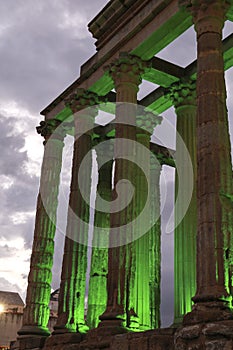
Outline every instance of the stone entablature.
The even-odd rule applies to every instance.
[[[137,21],[135,18],[139,12],[141,17],[143,8],[143,21],[144,25],[150,20],[151,14],[156,15],[164,9],[172,0],[166,2],[166,3],[162,0],[153,0],[155,1],[147,0],[125,0],[123,3],[118,0],[114,0],[109,2],[101,12],[90,22],[88,26],[89,30],[97,40],[96,45],[98,51],[101,48],[110,41],[113,36],[119,35],[119,33],[123,27],[127,27],[128,35],[132,31],[137,27]],[[130,19],[133,24],[128,25]]]

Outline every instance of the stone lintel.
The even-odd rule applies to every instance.
[[[163,66],[162,64],[162,60],[157,60],[158,66],[156,67],[152,59],[152,68],[143,75],[143,79],[156,83],[158,79],[162,80],[165,75],[168,79],[172,69],[173,72],[170,76],[170,81],[173,80],[173,81],[177,80],[178,71],[182,72],[184,68],[183,77],[196,77],[197,65],[197,61],[195,60],[185,68],[180,67],[175,65],[170,66],[170,62],[166,62],[163,69],[157,79],[158,68]],[[163,87],[159,87],[154,90],[137,103],[141,105],[148,107],[150,106],[150,110],[156,111],[158,114],[163,112],[172,106],[172,104],[170,100],[164,97],[164,91],[165,91]],[[81,78],[74,83],[66,90],[51,104],[45,110],[40,113],[44,115],[44,114],[48,113],[48,118],[52,118],[57,115],[62,113],[62,111],[66,109],[64,99],[81,84]],[[233,33],[223,40],[224,61],[225,71],[233,66]],[[113,91],[109,91],[105,97],[106,97],[109,102],[116,102],[115,94]],[[156,77],[152,79],[152,72],[156,72],[157,70]],[[68,110],[65,114],[69,115]],[[110,82],[111,80],[110,76],[109,78]]]
[[[84,87],[96,92],[100,95],[105,95],[112,89],[111,80],[107,78],[103,71],[103,67],[112,62],[117,56],[121,45],[122,51],[131,52],[140,57],[144,55],[143,59],[147,60],[151,58],[165,46],[185,31],[191,24],[191,19],[187,23],[182,21],[190,15],[179,9],[176,0],[169,1],[169,6],[165,0],[154,0],[148,3],[148,7],[142,8],[137,17],[132,18],[133,23],[123,27],[121,33],[118,32],[110,42],[82,66],[81,71],[81,76],[49,105],[40,114],[55,115],[64,108],[64,98],[66,98],[78,87]],[[143,42],[144,47],[141,47],[142,42],[142,38],[148,39],[149,43]],[[146,22],[143,19],[145,15],[148,19]],[[166,7],[162,12],[160,6]],[[163,38],[166,33],[166,40]],[[134,31],[136,25],[137,32]],[[159,7],[160,11],[156,11]],[[137,25],[141,22],[140,26]],[[154,19],[156,16],[156,22]]]
[[[132,16],[132,6],[135,14],[135,8],[138,8],[141,3],[145,4],[149,0],[125,0],[123,4],[120,0],[113,0],[108,2],[104,8],[101,11],[88,25],[88,29],[97,40],[96,46],[98,47],[103,39],[104,34],[109,38],[115,34],[116,28],[120,28],[118,27],[123,25],[122,20],[126,18],[124,17]],[[109,26],[112,30],[112,33],[109,29]]]
[[[157,157],[161,163],[170,166],[175,167],[175,160],[174,162],[175,154],[175,150],[169,149],[160,145],[150,142],[150,149]],[[115,136],[115,125],[114,123],[110,123],[104,126],[99,125],[95,125],[94,130],[95,137],[94,139],[94,143],[98,145],[98,141],[101,142],[106,138],[107,139],[116,137]]]
[[[40,113],[47,116],[45,117],[52,118],[61,113],[65,108],[65,99],[77,89],[78,87],[83,85],[83,81],[90,75],[94,72],[92,67],[96,67],[96,65],[101,65],[101,62],[99,62],[97,56],[95,55],[96,58],[92,64],[90,61],[90,66],[85,74],[80,77],[61,94],[47,107]],[[178,72],[182,72],[183,68],[165,61],[163,69],[162,60],[156,58],[157,64],[153,63],[156,60],[152,59],[152,64],[151,73],[148,72],[144,74],[143,79],[150,81],[157,84],[160,82],[164,82],[165,77],[173,82],[177,80]],[[228,69],[233,66],[233,56],[232,52],[233,42],[233,33],[223,40],[223,49],[224,53],[225,69]],[[184,68],[183,76],[196,76],[196,60]],[[152,109],[160,113],[171,107],[171,105],[164,103],[163,98],[154,104],[157,105]],[[104,92],[112,95],[111,100],[115,94],[109,90],[113,89],[112,88],[111,81],[110,77],[103,76],[101,84],[105,86],[109,86],[108,91]],[[143,99],[144,100],[148,101],[146,105],[152,104],[157,101],[157,96],[154,96],[154,92],[159,89],[155,89],[155,90]],[[154,79],[152,72],[156,73]],[[93,91],[97,90],[93,86]]]
[[[184,76],[185,72],[185,68],[183,68],[175,64],[169,62],[157,57],[153,57],[150,62],[151,62],[151,68],[147,70],[146,71],[143,75],[143,79],[161,86],[166,87],[170,86],[173,83],[177,81],[182,77]]]
[[[172,102],[166,95],[166,89],[163,87],[159,87],[154,90],[137,103],[139,104],[148,107],[152,110],[158,113],[162,113],[163,112],[172,106]],[[224,65],[226,70],[233,66],[233,33],[223,40]],[[196,78],[197,66],[197,62],[196,60],[184,68],[183,78],[192,78],[192,79]],[[174,70],[182,67],[174,66]],[[166,71],[168,74],[168,69]],[[145,78],[145,75],[142,77]],[[175,80],[175,74],[174,77]]]

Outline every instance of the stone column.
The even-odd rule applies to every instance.
[[[97,147],[95,148],[97,156],[98,172],[98,178],[97,193],[99,197],[96,199],[93,237],[92,244],[92,251],[90,275],[88,295],[88,300],[87,323],[90,328],[96,328],[99,323],[99,316],[106,310],[107,296],[107,285],[108,263],[108,243],[110,224],[110,205],[112,190],[113,155],[113,144],[111,145],[112,141],[105,137],[100,137],[97,142]],[[102,207],[100,201],[105,200],[104,207]],[[102,229],[102,233],[100,233],[101,227]]]
[[[226,276],[224,272],[224,264],[227,251],[225,246],[226,236],[232,236],[232,225],[224,205],[225,196],[232,193],[232,176],[226,102],[226,93],[224,75],[224,67],[222,47],[222,30],[224,23],[227,6],[227,1],[214,0],[214,1],[200,0],[195,2],[185,1],[192,12],[195,29],[197,33],[197,42],[198,48],[197,65],[197,180],[198,227],[197,236],[197,291],[193,299],[196,304],[191,314],[186,317],[185,322],[198,318],[219,319],[231,317],[224,308],[229,295],[226,286]]]
[[[181,190],[183,195],[182,204],[186,205],[186,194],[190,184],[188,164],[186,164],[183,147],[185,145],[190,156],[193,168],[193,191],[191,201],[188,205],[187,213],[177,227],[176,223],[182,214],[179,211],[183,209],[178,207],[175,214],[175,248],[174,291],[174,324],[178,324],[182,322],[183,316],[192,310],[192,297],[195,293],[196,289],[196,243],[197,221],[196,177],[196,110],[196,85],[195,81],[182,79],[179,83],[173,84],[170,89],[170,95],[177,114],[177,125],[176,129],[178,134],[176,146],[176,157],[179,157],[179,166],[183,168],[178,174],[176,170],[175,186],[176,188],[175,192],[177,197],[178,187],[182,186]],[[180,143],[180,137],[184,144]]]
[[[137,96],[138,88],[141,82],[141,75],[144,71],[146,65],[138,57],[127,54],[122,54],[118,60],[111,64],[108,70],[114,82],[116,91],[116,119],[115,162],[114,187],[115,198],[117,198],[116,186],[119,181],[125,185],[125,178],[136,188],[133,175],[134,167],[134,163],[125,158],[129,157],[132,161],[134,156],[134,145],[128,141],[136,141],[136,135],[135,131],[137,107]],[[105,312],[101,317],[102,325],[106,324],[116,325],[114,332],[120,332],[124,331],[123,324],[126,325],[127,303],[128,305],[127,297],[130,283],[129,280],[131,264],[131,244],[125,245],[126,240],[123,236],[133,235],[132,229],[128,227],[126,233],[125,224],[129,226],[133,219],[133,201],[121,211],[117,206],[110,217],[110,223],[111,227],[110,234],[109,263],[108,268],[108,280],[107,284],[108,296],[107,308]],[[129,201],[128,187],[125,192],[120,195],[124,195],[119,201],[121,205]],[[118,233],[111,234],[113,229]]]
[[[155,302],[160,304],[160,300],[155,300],[155,295],[159,296],[158,289],[161,286],[155,283],[158,281],[152,281],[153,277],[156,277],[158,272],[160,273],[160,231],[155,230],[157,220],[160,216],[160,208],[159,204],[160,200],[159,191],[159,182],[160,172],[156,178],[154,178],[155,173],[150,168],[150,163],[153,159],[150,149],[150,138],[154,128],[157,124],[161,122],[161,118],[151,113],[146,112],[141,116],[137,116],[137,123],[136,136],[137,144],[141,145],[137,150],[137,164],[144,164],[143,169],[137,168],[134,175],[137,183],[137,195],[135,201],[135,209],[136,216],[140,218],[139,216],[143,209],[146,201],[150,200],[150,211],[144,212],[136,228],[140,233],[140,237],[132,245],[133,254],[131,268],[133,272],[132,285],[130,290],[133,297],[131,302],[130,309],[132,314],[130,328],[135,328],[136,315],[138,318],[138,327],[143,330],[150,329],[154,327],[156,323],[158,324],[159,320],[154,318],[155,314]],[[151,230],[144,232],[147,222],[151,222]]]
[[[74,147],[71,185],[68,214],[66,235],[63,260],[59,299],[58,318],[56,326],[54,328],[54,335],[67,333],[69,334],[63,336],[66,342],[79,342],[81,339],[81,333],[85,333],[88,328],[85,323],[84,318],[84,310],[86,281],[87,259],[87,253],[89,222],[89,209],[91,185],[92,158],[91,154],[92,142],[92,132],[94,123],[94,119],[98,112],[96,105],[99,103],[97,94],[81,89],[77,89],[76,93],[69,98],[67,104],[71,109],[74,115],[75,136]],[[55,344],[56,339],[46,343],[48,347]]]
[[[59,126],[60,122],[56,120],[47,120],[40,123],[36,130],[45,138],[44,145],[45,147],[41,173],[40,188],[37,203],[34,237],[32,250],[30,270],[28,280],[28,284],[26,302],[23,318],[23,327],[18,331],[21,349],[31,348],[27,346],[28,341],[33,348],[41,345],[41,337],[50,335],[47,325],[50,313],[49,306],[51,289],[52,271],[54,248],[54,238],[56,227],[56,217],[58,202],[58,195],[62,162],[63,141],[65,136],[65,131],[63,127]]]
[[[149,281],[150,303],[150,328],[152,329],[159,328],[161,323],[160,310],[161,299],[160,295],[161,285],[161,229],[160,206],[160,178],[162,167],[161,162],[151,156],[150,163],[150,179],[151,213],[150,217],[151,223],[151,229],[149,233]]]

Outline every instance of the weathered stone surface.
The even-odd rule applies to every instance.
[[[46,339],[46,337],[42,337],[38,336],[39,337],[33,336],[35,337],[20,337],[19,340],[20,347],[18,348],[21,350],[30,350],[38,348],[38,349],[42,349],[45,343]]]
[[[111,350],[128,350],[129,348],[128,339],[127,334],[119,334],[121,335],[116,335],[112,340],[110,347]]]
[[[198,337],[200,334],[200,326],[196,325],[195,326],[191,326],[182,328],[178,334],[177,336],[182,338],[185,339],[191,339],[198,338]]]
[[[145,337],[143,333],[136,333],[132,336],[130,337],[129,342],[129,349],[131,350],[135,349],[136,350],[147,350],[148,348],[148,341],[147,337]]]
[[[193,306],[192,312],[189,313],[184,316],[183,323],[185,325],[189,325],[199,323],[208,323],[217,321],[230,320],[232,319],[232,314],[230,310],[230,309],[225,306],[224,302],[218,301],[220,302],[214,301],[211,301],[207,302],[199,303]]]
[[[232,350],[232,345],[233,345],[231,341],[230,342],[225,340],[214,340],[212,341],[207,341],[205,344],[205,349],[208,350]]]
[[[65,334],[61,334],[53,335],[48,338],[46,342],[45,347],[46,348],[50,346],[58,345],[63,344],[75,344],[80,343],[83,339],[82,335],[78,333],[67,333]]]
[[[202,331],[204,335],[211,336],[217,336],[221,335],[225,337],[228,337],[233,338],[233,321],[232,324],[228,324],[212,323],[208,324],[204,327]]]

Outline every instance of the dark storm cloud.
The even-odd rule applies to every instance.
[[[0,128],[1,132],[0,137],[0,147],[1,151],[0,164],[1,174],[0,195],[1,199],[0,206],[0,213],[1,235],[2,236],[8,239],[13,239],[17,237],[23,237],[26,242],[31,242],[32,236],[32,230],[34,218],[26,216],[23,222],[17,222],[17,213],[24,215],[28,212],[33,212],[35,208],[36,194],[36,190],[38,187],[39,177],[29,175],[25,170],[25,165],[28,161],[28,157],[26,152],[22,152],[25,142],[25,137],[24,133],[16,133],[14,126],[18,120],[15,118],[7,118],[0,115]]]
[[[0,115],[0,128],[1,132],[0,139],[0,146],[1,152],[0,163],[1,175],[4,175],[10,178],[13,183],[9,188],[2,189],[6,196],[5,207],[6,205],[6,210],[17,211],[24,211],[33,210],[34,204],[34,197],[35,187],[38,187],[38,178],[35,176],[30,176],[25,170],[25,164],[28,160],[27,152],[22,150],[25,144],[25,136],[23,133],[19,134],[14,134],[14,125],[18,120],[15,118],[6,118]]]
[[[66,88],[73,80],[79,76],[79,71],[80,65],[86,61],[88,57],[95,53],[95,49],[91,35],[87,29],[87,23],[91,18],[107,1],[59,0],[61,1],[49,0],[32,1],[30,0],[10,0],[0,2],[0,16],[1,20],[0,33],[0,55],[1,59],[0,72],[1,79],[0,94],[2,99],[7,101],[12,100],[17,102],[34,113],[37,113]]]

